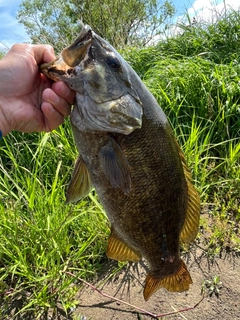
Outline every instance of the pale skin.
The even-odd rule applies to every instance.
[[[72,90],[70,90],[64,82],[60,81],[54,83],[39,72],[39,65],[43,63],[48,62],[55,59],[53,48],[48,45],[15,44],[4,57],[0,61],[0,127],[3,137],[13,130],[17,130],[23,132],[50,132],[58,127],[70,113],[71,106],[74,102],[75,94]]]

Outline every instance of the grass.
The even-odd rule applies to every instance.
[[[76,276],[86,279],[92,279],[106,261],[105,254],[106,242],[109,232],[109,223],[94,191],[77,205],[73,206],[65,204],[65,192],[77,154],[73,140],[69,121],[51,134],[23,134],[15,132],[6,137],[0,144],[0,216],[0,297],[1,305],[0,318],[12,312],[16,317],[18,313],[25,318],[31,313],[38,319],[49,309],[56,310],[59,305],[67,312],[76,305],[75,294],[80,285],[67,275],[66,271],[74,272]],[[201,195],[202,207],[201,225],[199,236],[211,258],[218,255],[224,250],[236,255],[240,253],[239,225],[240,215],[239,203],[240,179],[240,113],[240,68],[237,62],[240,46],[235,36],[235,31],[239,29],[240,13],[232,11],[226,19],[220,19],[215,25],[199,25],[184,31],[182,35],[173,37],[161,42],[156,46],[143,49],[125,49],[124,56],[139,74],[158,100],[168,117],[192,171],[195,183]],[[227,29],[225,43],[221,38],[223,34],[218,31]]]
[[[0,224],[0,284],[5,302],[12,301],[20,296],[23,301],[23,309],[30,310],[34,309],[36,313],[43,312],[47,308],[53,308],[59,301],[67,311],[74,302],[73,297],[77,290],[72,279],[66,276],[65,271],[70,270],[75,271],[79,277],[86,278],[95,274],[101,267],[101,263],[104,259],[105,241],[108,231],[108,222],[94,192],[75,207],[66,205],[64,191],[69,175],[69,157],[73,156],[75,148],[69,144],[67,137],[69,133],[69,124],[66,124],[66,128],[62,128],[57,132],[52,134],[32,135],[26,136],[18,133],[14,136],[10,136],[5,139],[1,149],[1,162],[0,166],[2,173],[0,178],[1,192],[1,199],[0,210],[2,218]]]

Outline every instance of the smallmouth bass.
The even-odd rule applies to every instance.
[[[53,80],[64,80],[76,93],[76,102],[70,117],[75,141],[80,154],[75,166],[67,192],[67,202],[75,202],[87,195],[94,186],[102,203],[111,223],[111,234],[108,241],[107,256],[118,261],[139,261],[143,256],[147,261],[149,269],[143,293],[145,300],[162,287],[170,291],[178,292],[187,291],[193,280],[180,256],[180,242],[187,243],[194,240],[198,231],[200,208],[200,202],[198,194],[191,182],[191,175],[165,115],[155,99],[134,71],[113,47],[109,43],[93,32],[86,24],[72,45],[64,49],[57,59],[41,66],[41,72]]]

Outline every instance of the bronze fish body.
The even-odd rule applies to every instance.
[[[189,289],[192,280],[184,263],[180,257],[180,242],[188,242],[194,240],[198,231],[200,206],[198,194],[191,183],[191,175],[165,115],[155,99],[134,71],[111,45],[92,31],[89,26],[84,26],[77,40],[69,47],[64,50],[58,59],[41,67],[42,73],[55,80],[63,80],[76,91],[76,102],[70,117],[76,145],[80,153],[67,192],[67,201],[77,201],[87,195],[93,184],[111,222],[111,234],[108,242],[107,257],[121,261],[137,261],[143,257],[147,260],[149,268],[144,291],[144,297],[147,301],[154,292],[163,287],[170,291],[182,292]]]

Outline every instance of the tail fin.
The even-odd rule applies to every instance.
[[[157,291],[161,288],[163,287],[167,289],[168,291],[173,292],[181,292],[186,291],[189,289],[189,285],[192,284],[192,280],[186,266],[182,260],[181,259],[181,264],[179,269],[178,272],[172,275],[168,276],[164,278],[155,278],[150,275],[147,275],[146,280],[146,282],[143,294],[146,301]]]

